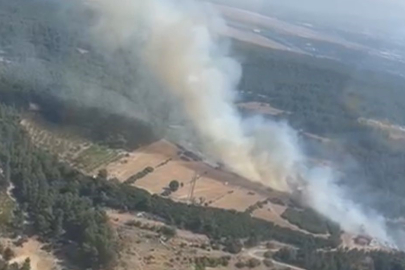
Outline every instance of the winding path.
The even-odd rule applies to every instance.
[[[264,257],[264,256],[256,254],[257,253],[263,253],[269,250],[269,249],[262,247],[255,247],[257,248],[253,248],[246,250],[246,254],[251,257],[257,259],[261,261],[262,260],[267,259],[272,261],[274,265],[274,266],[281,267],[287,267],[288,269],[297,270],[307,270],[303,268],[302,268],[292,265],[280,262],[273,259],[267,258]]]

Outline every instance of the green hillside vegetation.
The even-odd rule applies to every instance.
[[[0,228],[7,228],[13,221],[14,216],[13,215],[15,207],[15,203],[12,200],[8,195],[5,190],[1,190],[3,191],[0,191],[0,218]]]
[[[400,270],[405,269],[405,253],[401,252],[399,253],[388,253],[380,251],[372,251],[368,252],[356,250],[349,250],[351,251],[340,249],[333,252],[318,251],[305,249],[294,250],[288,249],[282,249],[273,256],[278,260],[307,269],[316,270],[394,270]]]
[[[320,258],[329,254],[334,257],[333,261],[341,261],[340,265],[348,265],[351,258],[350,252],[342,251],[337,252],[327,251],[339,244],[339,234],[334,234],[327,239],[317,237],[280,227],[260,219],[251,218],[248,214],[227,210],[183,204],[158,196],[114,180],[108,180],[106,173],[100,173],[97,178],[86,176],[65,164],[60,163],[52,156],[34,146],[24,130],[19,124],[20,120],[18,114],[8,107],[0,106],[0,161],[5,173],[16,187],[13,192],[21,208],[28,213],[36,231],[44,240],[55,243],[65,239],[76,244],[76,252],[69,254],[84,267],[107,268],[113,264],[119,250],[113,233],[108,223],[103,207],[123,210],[146,211],[165,219],[169,225],[208,235],[215,242],[220,243],[230,252],[240,252],[242,242],[250,243],[265,240],[275,240],[293,245],[309,256]],[[378,269],[405,269],[401,261],[397,261],[397,253],[379,253],[383,263],[399,265],[397,268],[375,268]],[[281,251],[276,256],[279,260],[289,261]],[[295,264],[309,264],[311,260],[300,261],[290,261]],[[380,262],[377,258],[374,262],[377,266]],[[337,268],[346,270],[356,268]],[[323,269],[314,267],[309,269]]]
[[[117,249],[111,229],[107,226],[107,218],[103,210],[94,206],[90,200],[80,195],[75,187],[75,175],[67,165],[59,164],[56,159],[45,152],[37,149],[30,141],[26,133],[20,125],[19,116],[9,108],[0,106],[0,160],[6,174],[15,186],[14,193],[22,210],[27,211],[37,233],[44,239],[55,241],[66,239],[70,240],[77,244],[78,258],[82,265],[96,268],[110,264],[113,260]]]
[[[320,215],[313,210],[308,208],[304,209],[297,209],[289,207],[285,211],[281,216],[282,217],[287,220],[291,223],[297,226],[302,229],[315,234],[325,234],[329,233],[334,234],[339,234],[339,227],[335,224]]]
[[[123,155],[123,151],[109,147],[104,144],[93,143],[81,137],[79,132],[60,125],[52,125],[48,122],[44,121],[37,116],[32,119],[29,118],[30,115],[22,121],[22,124],[27,131],[33,143],[43,149],[55,155],[60,159],[87,173],[92,173],[95,169],[120,159]]]
[[[0,106],[0,161],[15,187],[13,192],[23,210],[28,212],[36,230],[45,240],[54,242],[64,239],[70,240],[77,244],[79,260],[83,266],[91,266],[95,268],[108,265],[113,262],[117,251],[113,234],[107,223],[107,218],[102,207],[107,207],[124,210],[147,211],[163,218],[171,225],[190,230],[194,232],[203,233],[219,241],[226,239],[227,245],[248,238],[256,238],[262,240],[274,239],[295,245],[322,248],[334,247],[339,243],[338,238],[332,239],[315,238],[304,234],[280,227],[262,220],[252,218],[247,214],[231,211],[183,204],[171,201],[114,180],[110,181],[105,178],[105,174],[100,174],[98,178],[94,178],[86,176],[64,164],[58,162],[56,158],[37,148],[31,143],[27,134],[19,124],[20,120],[18,114],[8,107]]]
[[[10,197],[7,193],[8,186],[8,182],[6,178],[8,176],[5,176],[4,172],[0,173],[0,230],[4,232],[5,232],[9,231],[10,227],[13,223],[15,220],[14,215],[14,211],[16,206],[15,203]]]
[[[103,146],[96,145],[92,145],[80,153],[77,158],[74,159],[73,164],[79,168],[84,170],[84,171],[89,173],[94,171],[96,169],[105,164],[108,164],[117,160],[121,158],[122,156],[118,150],[111,149],[107,147]]]

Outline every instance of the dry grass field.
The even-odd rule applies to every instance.
[[[146,270],[185,270],[196,269],[194,262],[195,258],[205,257],[210,258],[220,258],[227,255],[230,258],[228,266],[219,266],[215,268],[206,268],[204,269],[227,270],[236,270],[235,263],[240,260],[246,261],[252,257],[247,251],[237,255],[233,255],[219,250],[211,250],[208,238],[205,236],[191,233],[187,231],[177,230],[175,236],[167,240],[152,229],[150,229],[165,225],[161,223],[138,217],[134,214],[124,213],[119,213],[115,211],[108,211],[108,215],[121,240],[121,249],[120,258],[117,270],[131,270],[135,269]],[[263,265],[255,268],[256,270],[273,269],[277,268],[268,268]],[[140,223],[142,226],[131,226],[130,221]]]
[[[198,176],[195,184],[194,195],[195,201],[200,204],[214,206],[220,208],[232,209],[242,211],[259,201],[266,199],[270,192],[255,187],[255,185],[240,177],[229,172],[214,168],[202,161],[184,160],[184,156],[181,155],[181,148],[164,140],[162,140],[147,146],[139,149],[131,153],[126,157],[110,164],[106,168],[110,176],[118,179],[123,182],[133,175],[141,171],[147,167],[152,167],[154,171],[139,179],[135,182],[135,186],[149,191],[149,192],[158,194],[162,193],[172,180],[177,180],[181,185],[178,191],[171,194],[170,197],[175,200],[189,203],[192,184],[192,179],[196,173]],[[256,192],[256,188],[260,193]]]
[[[362,46],[356,43],[350,42],[342,38],[337,37],[323,33],[320,33],[315,30],[311,28],[286,22],[273,17],[266,16],[261,14],[237,8],[233,7],[216,4],[213,4],[216,10],[217,10],[224,16],[226,20],[230,21],[234,21],[248,26],[249,24],[252,28],[257,27],[266,29],[270,29],[277,32],[288,35],[295,36],[303,38],[316,40],[340,45],[350,49],[358,49],[356,50],[364,49]]]
[[[240,41],[248,43],[262,47],[267,48],[279,50],[292,51],[290,47],[283,45],[283,44],[262,35],[253,31],[250,31],[230,26],[228,26],[220,33],[224,36]],[[293,52],[300,53],[304,53],[304,52],[295,48]]]
[[[396,140],[404,140],[405,138],[405,127],[398,125],[390,123],[388,120],[381,120],[383,121],[373,119],[359,118],[358,120],[361,124],[369,126],[373,128],[381,130],[387,132],[388,135],[391,139]]]
[[[61,269],[58,259],[52,254],[42,249],[43,244],[35,238],[30,238],[21,246],[17,246],[9,239],[1,239],[0,241],[3,247],[10,247],[15,253],[15,257],[9,262],[12,263],[16,262],[21,265],[28,257],[30,260],[31,270],[56,270]]]
[[[264,115],[271,115],[275,116],[283,114],[287,114],[290,113],[273,107],[270,104],[261,102],[243,102],[236,105],[241,109],[249,112]]]

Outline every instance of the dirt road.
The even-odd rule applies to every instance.
[[[256,253],[261,253],[263,254],[270,249],[268,249],[264,247],[256,247],[254,248],[253,248],[246,250],[246,254],[251,257],[257,259],[261,261],[265,259],[267,259],[262,255],[260,255]],[[292,265],[280,262],[273,259],[270,259],[276,267],[285,267],[289,269],[296,270],[307,270],[303,268],[302,268]]]

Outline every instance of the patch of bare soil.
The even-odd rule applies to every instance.
[[[186,161],[181,158],[181,149],[177,146],[166,141],[162,140],[131,153],[130,156],[111,164],[107,168],[110,176],[118,178],[120,181],[124,181],[131,176],[149,166],[154,168],[154,171],[137,180],[134,185],[144,189],[154,194],[161,194],[168,186],[171,180],[175,180],[179,181],[180,187],[177,191],[170,194],[170,198],[176,201],[187,203],[193,202],[205,206],[209,206],[226,209],[231,209],[239,211],[243,211],[260,201],[264,201],[270,197],[280,198],[288,201],[288,195],[270,190],[249,181],[229,172],[213,167],[201,161]],[[287,207],[267,202],[264,207],[253,212],[252,216],[272,222],[280,226],[285,227],[306,233],[309,233],[290,223],[281,217]],[[196,173],[198,176],[194,186],[193,197],[191,199],[192,188],[193,184],[192,180]]]
[[[305,132],[301,133],[308,138],[314,140],[315,140],[321,143],[329,143],[332,141],[328,138],[322,137],[318,135],[311,133]]]
[[[404,140],[405,138],[405,127],[398,125],[393,124],[388,121],[381,121],[373,119],[359,118],[358,121],[362,124],[367,125],[374,128],[382,130],[388,133],[389,137],[394,140]]]
[[[217,4],[213,4],[214,6],[227,20],[234,21],[248,25],[270,29],[281,33],[304,38],[327,42],[335,44],[341,45],[347,48],[360,50],[364,47],[356,43],[350,42],[342,38],[329,35],[324,33],[320,33],[315,30],[311,28],[293,24],[273,17],[266,16],[253,12],[237,8]]]
[[[175,145],[163,140],[137,150],[131,153],[126,157],[113,163],[109,164],[106,168],[110,176],[123,181],[148,167],[153,167],[153,172],[135,181],[135,186],[145,189],[154,194],[161,194],[173,179],[181,183],[180,189],[169,196],[174,200],[185,202],[190,202],[193,183],[191,182],[196,173],[198,176],[194,186],[193,198],[195,202],[204,205],[209,205],[221,208],[232,209],[243,211],[253,204],[265,198],[274,192],[257,183],[253,183],[230,172],[212,166],[200,160],[194,160],[189,157],[185,157],[182,153],[182,149]]]
[[[356,249],[368,251],[379,250],[384,251],[388,251],[386,252],[392,251],[393,247],[391,247],[386,243],[380,242],[376,239],[370,238],[363,236],[353,234],[346,232],[344,232],[341,237],[342,243],[340,247],[343,248]],[[367,241],[362,241],[365,240]]]
[[[116,270],[131,270],[135,269],[146,270],[186,270],[195,269],[194,259],[203,257],[212,258],[220,258],[224,256],[229,256],[230,260],[228,266],[222,266],[214,268],[207,268],[205,269],[228,270],[236,270],[235,263],[241,260],[245,261],[251,258],[248,254],[242,253],[238,255],[234,255],[218,250],[212,250],[207,237],[182,230],[177,230],[176,236],[170,239],[163,237],[156,232],[150,229],[154,226],[160,226],[164,224],[162,223],[150,220],[131,213],[119,213],[115,211],[108,211],[108,215],[121,240],[121,249],[119,261]],[[130,220],[142,223],[142,226],[131,226]],[[271,269],[273,268],[266,268],[263,264],[256,268],[258,270]]]
[[[229,26],[220,33],[223,35],[230,38],[262,47],[267,48],[279,50],[291,51],[292,49],[280,43],[269,38],[259,34],[252,31],[244,30]],[[304,53],[303,51],[296,49],[294,49],[295,52],[300,53]]]
[[[239,103],[238,106],[241,109],[246,110],[249,112],[265,115],[271,115],[275,116],[280,115],[286,113],[290,113],[273,107],[270,104],[261,102],[242,102],[244,103]]]
[[[7,239],[3,238],[0,241],[3,247],[9,247],[15,252],[15,256],[10,263],[16,262],[22,264],[29,257],[31,264],[31,270],[54,270],[61,269],[58,259],[51,253],[42,249],[44,245],[35,238],[30,238],[21,246],[17,246],[13,243],[11,239]]]

